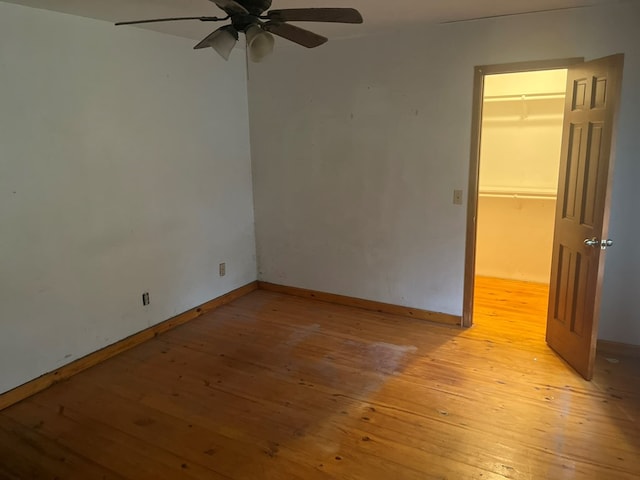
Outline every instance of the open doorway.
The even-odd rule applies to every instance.
[[[586,62],[582,59],[572,59],[479,67],[475,68],[471,155],[470,165],[463,310],[462,324],[467,327],[473,325],[476,259],[477,221],[480,179],[480,161],[485,79],[491,75],[567,68],[567,76],[557,194],[545,336],[546,343],[588,381],[592,378],[596,352],[599,312],[607,249],[614,244],[608,236],[612,176],[614,163],[616,120],[619,108],[624,60],[624,54],[614,54]],[[521,116],[526,117],[531,111],[524,107]],[[511,230],[517,230],[516,224],[510,223]],[[531,230],[528,223],[524,230]]]
[[[477,319],[489,319],[498,330],[510,331],[518,337],[544,339],[550,277],[559,167],[560,163],[567,68],[520,72],[489,74],[484,77],[477,207],[477,222],[473,310]]]

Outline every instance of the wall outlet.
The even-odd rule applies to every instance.
[[[221,277],[226,275],[226,262],[225,264],[224,262],[219,264],[219,276]]]
[[[149,294],[150,293],[146,292],[142,294],[142,300],[143,306],[146,306],[150,304],[150,299]]]
[[[463,201],[463,190],[454,190],[453,199],[453,204],[458,205],[462,205]]]

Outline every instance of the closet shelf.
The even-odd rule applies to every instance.
[[[530,115],[527,111],[519,115],[500,116],[496,115],[486,115],[483,118],[483,124],[518,123],[522,122],[525,119],[532,122],[542,123],[557,124],[561,126],[564,116],[561,114],[540,114]]]
[[[480,188],[478,193],[479,197],[496,198],[531,199],[535,199],[556,200],[557,196],[557,192],[555,190],[535,189],[519,189],[497,188]]]
[[[485,102],[499,102],[516,101],[539,100],[564,99],[566,95],[565,92],[551,92],[553,93],[535,94],[509,95],[485,96],[484,99]]]

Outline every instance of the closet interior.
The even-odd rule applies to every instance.
[[[476,276],[542,283],[549,283],[560,153],[567,70],[562,69],[485,76],[481,140],[476,256]]]

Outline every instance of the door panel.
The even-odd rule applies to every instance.
[[[562,148],[552,264],[547,330],[547,343],[584,377],[590,380],[593,371],[601,286],[604,269],[605,251],[598,246],[585,246],[584,239],[605,239],[607,232],[611,173],[613,164],[611,154],[622,72],[623,55],[615,55],[571,67],[568,73]]]

